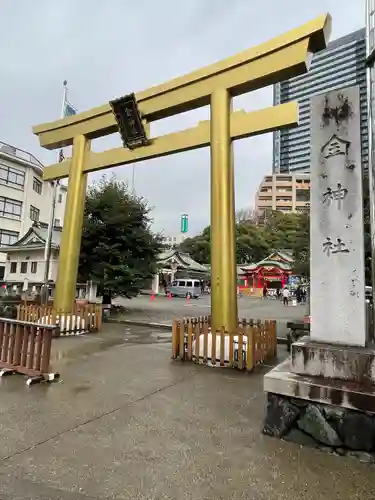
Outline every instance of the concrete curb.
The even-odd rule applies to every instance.
[[[124,319],[122,320],[118,320],[111,318],[107,318],[104,322],[111,323],[115,323],[127,325],[132,326],[136,326],[154,328],[164,330],[172,330],[172,324],[168,323],[164,323],[148,322],[137,320],[128,320]],[[281,345],[288,345],[288,341],[287,338],[277,337],[277,343]]]

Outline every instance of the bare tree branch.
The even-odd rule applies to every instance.
[[[236,223],[244,222],[249,221],[257,222],[258,218],[258,214],[256,210],[255,209],[251,207],[246,207],[248,208],[243,208],[236,211]]]

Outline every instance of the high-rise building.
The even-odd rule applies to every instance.
[[[295,101],[299,102],[299,127],[275,132],[273,140],[273,173],[310,172],[310,100],[312,96],[333,90],[356,85],[360,85],[361,121],[362,161],[365,166],[368,160],[367,113],[366,57],[365,29],[361,29],[331,42],[324,50],[315,54],[311,64],[310,71],[306,74],[289,79],[274,86],[274,105]]]

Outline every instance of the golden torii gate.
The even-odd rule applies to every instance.
[[[209,66],[136,94],[135,98],[148,137],[147,144],[134,149],[122,147],[96,153],[90,151],[90,141],[119,131],[118,121],[113,109],[113,102],[70,117],[33,127],[33,133],[38,135],[41,146],[51,150],[73,145],[72,158],[44,168],[44,180],[49,181],[68,177],[69,181],[56,287],[55,308],[69,313],[74,304],[83,219],[87,173],[208,146],[211,150],[211,306],[213,328],[225,327],[226,331],[235,331],[237,324],[236,256],[235,247],[235,207],[234,170],[231,144],[234,140],[298,125],[298,106],[295,102],[248,113],[242,111],[232,112],[231,103],[232,97],[308,72],[312,54],[326,47],[331,28],[331,17],[326,14],[270,41]],[[211,108],[211,119],[186,130],[158,137],[149,137],[148,123],[201,107],[209,104]]]

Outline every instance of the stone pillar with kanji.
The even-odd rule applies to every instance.
[[[311,101],[311,192],[310,232],[311,264],[310,272],[311,286],[310,290],[311,302],[311,340],[365,347],[366,341],[365,288],[364,267],[364,242],[361,143],[361,134],[359,88],[353,87],[313,97]]]
[[[306,440],[318,447],[333,451],[340,449],[340,455],[355,453],[375,464],[375,349],[366,320],[364,257],[364,231],[363,210],[360,94],[359,87],[355,86],[312,97],[310,104],[311,181],[310,234],[310,283],[311,319],[310,332],[292,344],[290,357],[264,376],[264,389],[267,395],[267,402],[263,433],[296,441]]]

